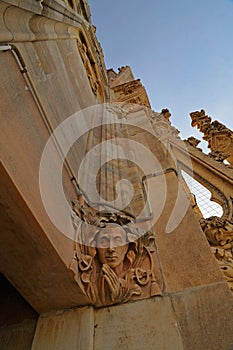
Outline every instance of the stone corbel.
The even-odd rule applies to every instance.
[[[133,218],[130,214],[122,212],[113,212],[99,211],[91,207],[81,194],[77,199],[73,201],[73,220],[76,232],[74,255],[70,268],[74,273],[76,282],[78,282],[84,293],[89,299],[91,304],[98,307],[122,303],[132,300],[154,296],[162,294],[162,280],[157,260],[155,238],[153,232],[141,232],[136,226]]]

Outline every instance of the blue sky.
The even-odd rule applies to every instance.
[[[147,90],[153,110],[159,111],[163,108],[168,108],[172,114],[171,122],[180,130],[183,138],[193,135],[201,139],[201,134],[195,129],[191,128],[189,113],[202,108],[211,116],[213,120],[217,119],[233,130],[233,0],[148,0],[144,1],[140,0],[89,0],[92,13],[92,20],[97,29],[97,36],[103,48],[107,68],[113,67],[116,71],[119,66],[130,65],[136,78],[140,78]]]

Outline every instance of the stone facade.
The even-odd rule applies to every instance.
[[[29,350],[104,349],[230,350],[233,346],[232,252],[233,246],[232,225],[233,213],[232,190],[233,183],[231,131],[219,122],[212,122],[204,111],[191,113],[192,123],[202,131],[212,151],[207,156],[197,147],[199,140],[192,138],[182,141],[176,128],[170,124],[170,111],[165,108],[160,112],[153,112],[145,89],[140,80],[134,77],[130,67],[121,67],[117,73],[112,69],[106,70],[102,50],[96,36],[96,28],[92,25],[89,5],[86,0],[59,0],[51,1],[5,0],[0,3],[0,63],[3,68],[0,85],[2,101],[1,106],[1,194],[2,220],[0,244],[0,257],[1,271],[10,287],[3,283],[2,304],[3,316],[0,326],[0,348]],[[182,168],[212,192],[212,198],[223,207],[223,217],[204,219],[189,194],[181,175]],[[12,309],[21,310],[22,317],[18,317],[19,312],[9,313],[10,306],[5,301],[8,289],[15,297]],[[230,164],[224,164],[226,158]]]

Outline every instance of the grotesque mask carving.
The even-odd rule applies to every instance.
[[[155,238],[152,232],[141,234],[130,216],[124,213],[109,213],[97,211],[89,206],[82,196],[74,202],[74,220],[77,232],[75,246],[75,252],[71,267],[75,274],[75,278],[80,285],[83,291],[90,298],[90,303],[98,307],[108,305],[126,302],[131,299],[144,298],[161,294],[162,288],[161,276],[158,266],[156,253]]]

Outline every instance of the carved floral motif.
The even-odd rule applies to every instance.
[[[74,213],[74,223],[76,230],[76,235],[74,255],[70,268],[74,271],[76,281],[78,282],[84,293],[88,296],[90,303],[98,307],[126,302],[131,299],[148,297],[161,294],[162,283],[156,257],[155,237],[152,232],[142,234],[133,221],[133,217],[125,213],[112,213],[100,212],[92,208],[87,204],[82,195],[73,203]]]
[[[232,291],[233,291],[233,222],[226,219],[214,216],[206,219],[201,219],[201,226],[204,232],[211,247],[211,249],[214,254],[225,277]]]

